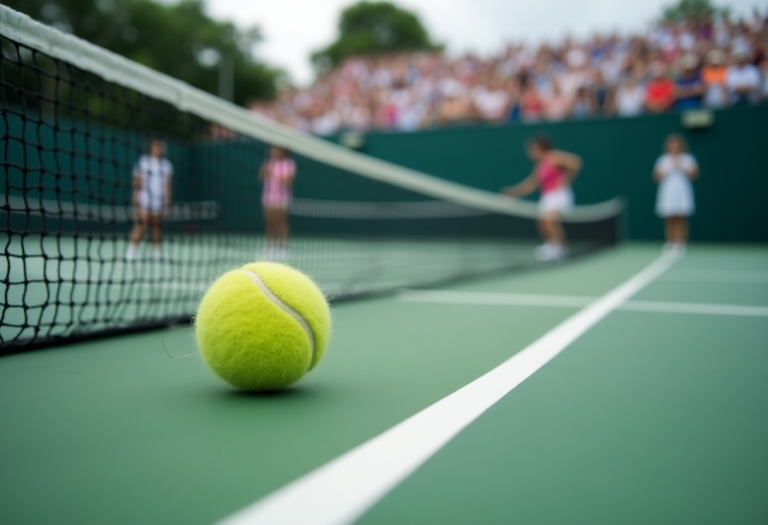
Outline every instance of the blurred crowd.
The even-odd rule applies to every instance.
[[[509,45],[497,55],[484,58],[471,54],[455,57],[434,53],[407,53],[384,56],[351,58],[324,75],[308,88],[283,90],[275,102],[253,102],[249,109],[288,125],[321,136],[348,130],[408,130],[467,123],[490,122],[531,122],[589,118],[597,116],[629,116],[703,107],[712,108],[757,103],[768,96],[768,19],[756,10],[750,18],[734,20],[728,17],[656,24],[641,36],[597,35],[583,42],[568,37],[559,45]]]

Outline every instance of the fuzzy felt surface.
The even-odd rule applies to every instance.
[[[326,299],[310,279],[296,270],[282,264],[262,262],[249,264],[240,269],[230,271],[219,278],[205,294],[195,318],[196,336],[203,360],[218,376],[237,388],[253,391],[282,389],[297,381],[320,360],[328,343],[331,325],[330,312]],[[315,342],[314,354],[307,333],[298,322],[271,301],[254,282],[247,272],[256,273],[273,294],[306,320],[313,333]]]

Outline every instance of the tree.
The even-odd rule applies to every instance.
[[[280,71],[260,63],[255,56],[254,48],[262,40],[258,28],[241,31],[231,23],[213,20],[206,14],[202,0],[183,0],[175,4],[159,3],[151,0],[8,0],[4,4],[42,22],[53,26],[209,92],[216,93],[218,86],[217,66],[221,56],[227,57],[233,67],[233,100],[242,105],[250,98],[272,98],[276,93],[276,85],[282,75]]]
[[[661,19],[666,22],[672,22],[686,20],[699,20],[705,18],[713,18],[728,14],[728,8],[716,6],[709,0],[680,0],[675,4],[671,5],[664,8]]]
[[[362,1],[343,10],[338,23],[338,36],[335,42],[312,55],[312,60],[317,70],[321,72],[336,66],[350,56],[375,54],[402,51],[428,51],[441,50],[442,46],[435,44],[416,14],[400,8],[389,2],[372,2]]]

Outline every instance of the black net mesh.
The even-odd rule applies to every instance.
[[[332,300],[429,284],[534,263],[535,221],[443,201],[295,154],[296,176],[289,216],[291,236],[286,249],[266,247],[259,171],[269,152],[269,145],[82,70],[0,35],[0,84],[2,183],[0,199],[0,353],[86,337],[189,321],[204,290],[218,274],[257,258],[279,258],[313,276]],[[173,166],[171,205],[163,212],[161,253],[154,252],[146,236],[134,256],[126,260],[130,234],[135,222],[133,172],[151,137],[166,143],[166,157]],[[618,216],[568,226],[572,254],[583,253],[615,242]]]

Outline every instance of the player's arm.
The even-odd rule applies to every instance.
[[[563,170],[566,184],[570,185],[576,177],[582,167],[583,163],[581,157],[574,154],[561,151],[555,151],[550,153],[550,157],[555,165],[559,167]]]
[[[694,180],[699,177],[699,169],[697,164],[694,160],[686,163],[686,166],[682,169],[689,179]]]
[[[268,162],[266,161],[264,162],[263,162],[259,170],[259,182],[263,183],[266,177],[267,166]]]
[[[295,177],[295,164],[292,163],[290,171],[287,173],[283,180],[283,184],[289,189],[292,185],[294,181]]]
[[[539,182],[536,172],[534,171],[525,179],[521,182],[513,186],[503,188],[502,193],[509,196],[518,197],[523,197],[530,194],[538,188]]]
[[[165,212],[170,213],[171,206],[172,200],[172,176],[168,176],[165,183]]]
[[[661,161],[657,161],[653,171],[653,180],[657,183],[661,183],[667,174],[663,171],[662,171],[661,167],[663,163]]]

